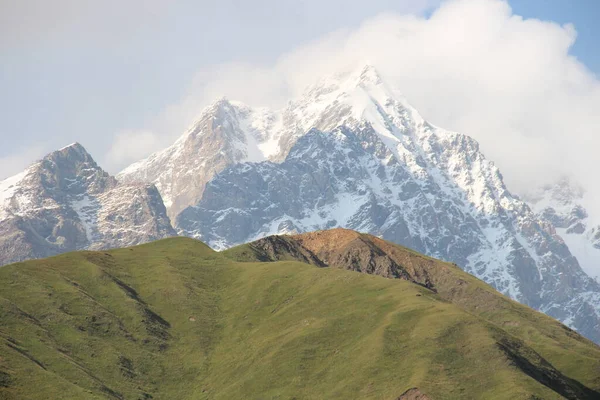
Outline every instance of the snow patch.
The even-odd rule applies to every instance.
[[[98,221],[97,214],[99,207],[98,201],[95,199],[87,195],[83,195],[78,199],[72,201],[71,206],[78,216],[85,230],[87,240],[91,242],[94,238],[94,233]]]
[[[58,151],[62,151],[67,149],[78,145],[77,141],[72,143],[59,149]]]
[[[13,196],[18,187],[18,185],[23,179],[27,174],[27,170],[8,178],[0,182],[0,205],[2,205]]]
[[[597,280],[600,280],[600,249],[594,248],[592,241],[588,238],[586,234],[568,233],[566,228],[557,228],[556,230],[559,235],[565,242],[571,253],[575,256],[583,270],[591,277]]]

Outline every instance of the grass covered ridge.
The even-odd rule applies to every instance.
[[[460,304],[415,283],[331,268],[321,268],[291,260],[275,262],[238,262],[189,238],[172,238],[137,247],[101,252],[80,252],[6,266],[0,269],[0,399],[226,399],[239,398],[272,399],[394,399],[415,386],[432,399],[524,399],[597,398],[600,385],[600,349],[549,318],[494,293],[497,304],[475,310],[471,304]],[[467,275],[473,295],[488,286]]]

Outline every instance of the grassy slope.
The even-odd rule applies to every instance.
[[[561,371],[567,371],[589,387],[600,388],[600,348],[591,342],[554,319],[499,294],[494,288],[464,271],[454,264],[442,261],[426,256],[406,247],[381,240],[370,235],[360,234],[375,242],[388,253],[392,251],[397,252],[405,265],[417,263],[421,260],[425,263],[432,262],[435,285],[440,297],[444,300],[452,302],[466,312],[476,315],[510,336],[521,341]],[[250,244],[245,244],[230,249],[221,253],[227,257],[240,262],[252,262],[265,257]],[[294,257],[283,254],[281,258],[290,260]],[[286,241],[295,237],[279,236]],[[298,236],[313,235],[312,233]]]
[[[515,307],[494,311],[513,324],[501,328],[440,298],[428,290],[408,282],[331,269],[322,269],[291,261],[272,263],[237,263],[191,239],[173,238],[141,246],[102,253],[82,252],[11,265],[0,269],[0,398],[48,399],[53,398],[102,399],[106,398],[219,399],[244,398],[277,399],[367,398],[394,399],[407,389],[416,386],[436,400],[463,398],[499,399],[562,398],[558,394],[521,371],[496,344],[507,343],[527,360],[540,364],[527,346],[514,345],[514,334],[518,334],[564,374],[590,387],[598,388],[600,350],[589,342],[570,337],[567,331],[547,317],[512,303]],[[537,329],[531,327],[533,319],[549,326]]]

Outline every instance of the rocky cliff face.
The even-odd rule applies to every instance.
[[[450,287],[457,289],[461,284],[459,271],[464,275],[457,267],[422,255],[414,251],[395,245],[373,236],[346,229],[338,228],[295,235],[276,235],[263,238],[247,244],[241,253],[236,254],[237,261],[255,260],[263,262],[271,261],[296,260],[317,266],[349,270],[396,279],[407,280],[445,295]],[[442,277],[452,282],[438,285],[436,283],[442,281]],[[226,256],[233,256],[226,252]],[[449,296],[443,298],[450,300]]]
[[[21,173],[0,183],[0,265],[32,258],[44,257],[67,251],[83,249],[98,249],[132,245],[176,234],[168,218],[158,190],[152,184],[119,184],[116,179],[101,169],[81,145],[73,144],[50,154]]]
[[[229,132],[222,151],[213,148],[210,154],[238,154],[218,163],[206,161],[209,154],[199,147],[195,150],[203,168],[211,166],[211,173],[203,177],[202,190],[192,195],[189,187],[181,190],[190,206],[172,210],[179,233],[201,239],[216,248],[222,249],[271,234],[301,232],[339,227],[368,232],[434,257],[454,262],[509,296],[557,318],[576,328],[589,337],[600,340],[600,286],[584,273],[550,221],[532,211],[528,205],[508,190],[499,171],[482,153],[477,142],[465,135],[435,127],[426,121],[394,90],[388,87],[371,66],[356,72],[323,80],[281,111],[257,111],[236,103],[220,101],[206,111],[202,120],[212,121],[211,129],[194,130],[195,139],[211,136],[213,131]],[[128,181],[143,174],[144,166],[161,158],[157,165],[176,165],[180,171],[197,171],[195,161],[182,165],[167,154],[182,154],[182,143],[192,140],[189,132],[171,148],[129,168],[119,175]],[[152,181],[157,182],[169,175],[161,174]],[[177,185],[175,176],[169,187]]]
[[[265,109],[253,109],[237,102],[220,99],[206,109],[199,118],[185,134],[170,147],[130,166],[116,176],[121,182],[150,182],[155,184],[161,193],[169,214],[173,219],[185,208],[196,203],[203,193],[205,185],[210,179],[229,165],[247,161],[263,161],[269,159],[277,159],[288,150],[290,145],[289,138],[298,135],[303,129],[290,113],[277,114]]]

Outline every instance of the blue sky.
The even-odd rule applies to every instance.
[[[511,0],[509,2],[514,12],[527,18],[535,18],[554,21],[562,24],[569,23],[573,23],[578,33],[577,40],[572,49],[572,53],[585,63],[596,75],[600,75],[600,1],[594,0]]]
[[[91,0],[19,0],[0,0],[0,179],[16,172],[45,153],[75,141],[81,142],[103,166],[114,173],[132,159],[115,157],[111,150],[127,132],[152,131],[152,140],[131,150],[135,158],[168,143],[190,122],[186,113],[179,123],[168,125],[164,116],[184,103],[198,78],[198,72],[225,63],[265,66],[274,64],[283,56],[325,37],[331,32],[349,36],[365,21],[383,13],[425,15],[439,5],[438,0],[312,0],[292,1],[270,0],[173,1],[161,0],[99,1]],[[515,14],[560,23],[573,23],[579,35],[571,53],[600,76],[600,52],[597,45],[600,29],[595,22],[600,15],[600,2],[589,0],[512,0],[510,4]],[[474,6],[487,0],[461,0],[464,7]],[[420,100],[426,110],[435,108]],[[463,23],[458,16],[455,24]]]

